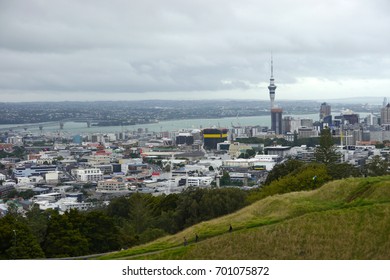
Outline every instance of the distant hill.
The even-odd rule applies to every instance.
[[[148,244],[106,255],[100,259],[390,259],[390,175],[385,177],[355,178],[333,181],[316,190],[304,192],[298,192],[268,197],[234,213],[223,217],[198,224],[174,235],[164,237]],[[227,232],[230,224],[234,227],[232,232]],[[183,245],[184,236],[188,241],[188,246]],[[195,243],[195,234],[199,234],[199,241]]]
[[[365,96],[367,97],[361,97],[345,98],[335,99],[323,100],[330,103],[354,104],[363,104],[378,105],[382,105],[384,97],[377,97],[379,96],[374,97],[370,96]]]

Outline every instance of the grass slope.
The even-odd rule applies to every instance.
[[[366,178],[354,178],[330,182],[317,190],[284,194],[266,198],[232,214],[195,225],[177,234],[164,237],[147,244],[100,257],[103,259],[390,259],[390,176]],[[194,243],[195,232],[200,236],[200,242]],[[189,242],[188,246],[182,246],[184,236]],[[229,234],[228,230],[229,224],[233,225],[234,231]]]

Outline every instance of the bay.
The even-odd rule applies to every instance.
[[[187,119],[163,121],[156,123],[142,124],[122,126],[105,126],[101,127],[95,126],[87,127],[87,123],[77,122],[65,122],[62,130],[61,131],[59,122],[55,122],[35,124],[0,125],[0,129],[4,131],[11,128],[15,131],[23,131],[25,127],[30,132],[35,133],[39,132],[39,126],[42,125],[42,132],[61,132],[69,135],[99,133],[113,133],[137,131],[139,129],[146,129],[150,132],[177,131],[191,129],[199,129],[213,127],[219,127],[230,128],[233,126],[266,126],[270,127],[271,123],[270,115],[265,116],[234,117],[222,118],[217,118]],[[307,114],[287,115],[296,118],[309,118],[316,122],[319,118],[319,113],[314,114]],[[361,113],[359,117],[363,117],[368,113]]]
[[[271,119],[269,115],[265,116],[234,117],[222,118],[187,119],[163,121],[156,123],[142,124],[123,126],[95,126],[87,127],[87,124],[82,122],[68,122],[64,123],[63,132],[74,134],[95,133],[113,133],[131,131],[135,131],[139,129],[146,129],[150,132],[173,131],[177,131],[185,129],[199,129],[211,127],[224,127],[229,128],[233,126],[270,126]],[[12,127],[14,131],[18,131],[23,130],[25,126],[29,132],[39,132],[39,127],[41,124],[43,128],[42,132],[55,132],[60,130],[59,122],[49,122],[51,123],[31,124],[7,125],[1,125],[0,129],[8,129]],[[310,114],[306,115],[291,115],[294,117],[317,119],[318,119],[318,114]]]

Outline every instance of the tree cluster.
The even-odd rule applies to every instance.
[[[248,198],[250,202],[264,198],[271,195],[280,194],[297,191],[312,190],[320,187],[325,183],[332,180],[341,179],[351,177],[362,177],[364,172],[360,169],[348,163],[328,163],[328,164],[316,162],[307,163],[294,159],[290,159],[280,164],[276,165],[268,175],[263,187],[257,190],[251,192]]]
[[[190,189],[182,193],[158,196],[137,193],[127,197],[122,197],[112,200],[109,206],[85,212],[70,210],[61,215],[57,211],[49,210],[42,212],[36,207],[29,211],[25,217],[20,216],[15,211],[11,211],[4,217],[0,219],[0,259],[64,258],[112,251],[133,246],[147,242],[167,234],[172,234],[196,223],[233,212],[247,205],[246,197],[247,193],[242,190],[234,188],[208,189]]]
[[[321,186],[326,182],[332,179],[328,172],[327,168],[324,164],[312,163],[299,165],[293,170],[289,172],[289,171],[292,166],[291,162],[279,167],[275,172],[276,174],[270,174],[274,179],[260,189],[252,192],[249,197],[249,201],[252,201],[264,198],[272,195],[298,191],[311,190],[315,189]]]
[[[231,178],[229,174],[230,173],[226,171],[225,170],[220,178],[220,186],[243,186],[243,182],[241,181],[231,180]]]

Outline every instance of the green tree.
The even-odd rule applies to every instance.
[[[130,203],[128,198],[124,197],[118,197],[120,198],[113,199],[110,203],[107,209],[107,211],[108,215],[116,217],[127,218],[129,218],[130,210]]]
[[[230,176],[228,172],[226,171],[224,171],[223,174],[220,179],[220,186],[225,186],[230,184],[231,182]]]
[[[116,224],[118,228],[118,241],[121,247],[122,248],[126,248],[134,246],[138,244],[139,244],[139,237],[140,236],[136,235],[135,230],[133,225],[130,221],[122,219],[118,220],[120,221],[116,220]]]
[[[298,134],[296,130],[294,130],[293,139],[293,144],[294,146],[298,146]]]
[[[250,137],[248,138],[238,138],[237,137],[236,142],[250,144],[263,144],[265,142],[264,139],[255,137]]]
[[[23,191],[19,193],[19,197],[22,197],[24,199],[28,199],[32,198],[35,194],[33,190],[25,190],[27,191]]]
[[[295,170],[291,172],[287,175],[279,178],[278,180],[274,180],[260,189],[252,191],[248,196],[247,200],[251,203],[257,200],[262,199],[268,196],[298,191],[310,190],[315,189],[321,186],[326,182],[332,179],[330,175],[328,174],[326,165],[322,164],[314,163],[309,163],[311,164],[306,164]]]
[[[377,155],[378,156],[374,156],[371,160],[366,166],[366,171],[368,176],[380,176],[388,174],[388,170],[389,166],[388,162],[384,160],[379,156]]]
[[[27,220],[27,224],[33,234],[38,242],[42,245],[45,239],[47,231],[47,226],[50,213],[50,211],[45,212],[41,212],[38,205],[34,205],[32,209],[26,213]]]
[[[129,219],[132,223],[134,225],[136,234],[140,234],[150,226],[153,221],[152,216],[152,210],[149,204],[150,200],[150,196],[137,193],[129,197],[130,206]]]
[[[87,238],[81,234],[80,230],[72,224],[72,222],[68,215],[61,215],[55,211],[51,211],[48,223],[47,234],[44,242],[43,247],[47,257],[51,258],[64,257],[71,257],[76,256],[85,255],[89,253],[89,246]]]
[[[256,154],[255,150],[253,149],[248,149],[246,150],[245,151],[245,152],[240,154],[238,158],[244,158],[246,159],[254,157]]]
[[[116,250],[120,248],[119,236],[119,232],[117,228],[114,223],[114,219],[101,211],[92,211],[85,214],[85,219],[80,230],[83,234],[88,240],[89,246],[89,253],[95,253],[106,252]]]
[[[275,165],[272,170],[268,173],[266,180],[264,183],[265,185],[269,185],[272,181],[277,180],[282,177],[287,175],[303,166],[304,164],[303,162],[298,160],[292,159],[288,159],[288,160],[282,163]]]
[[[200,216],[201,220],[207,220],[233,212],[242,207],[246,205],[246,192],[236,188],[223,188],[219,189],[214,190],[208,189],[205,190],[201,199],[199,202],[200,210]]]
[[[193,188],[189,188],[181,194],[178,204],[176,215],[177,228],[180,230],[194,224],[236,211],[246,205],[246,192],[242,190],[234,188],[203,189]]]
[[[265,196],[290,192],[296,191],[309,190],[314,189],[319,187],[331,179],[324,164],[311,163],[313,164],[307,164],[285,176],[276,181],[274,181],[269,185],[264,187],[262,190]]]
[[[334,144],[332,136],[330,129],[326,128],[321,131],[320,140],[320,145],[316,147],[314,155],[317,162],[327,164],[331,164],[337,162],[340,157],[337,153]]]
[[[176,209],[174,210],[165,210],[161,212],[157,219],[156,218],[155,226],[163,230],[168,233],[172,234],[180,230],[177,221],[179,219],[178,216]]]
[[[164,195],[160,196],[160,200],[158,202],[158,208],[160,211],[159,215],[162,211],[168,211],[175,210],[177,207],[179,196],[178,194],[171,194],[167,195],[163,194]]]
[[[351,177],[356,177],[361,176],[361,173],[359,169],[352,165],[347,163],[333,163],[335,164],[330,164],[327,166],[328,174],[334,179],[339,179]]]
[[[7,199],[11,199],[17,197],[18,195],[19,194],[17,190],[14,189],[10,191],[6,196]]]
[[[19,216],[11,215],[7,215],[0,219],[0,259],[27,259],[44,258],[45,256],[37,240],[31,232],[26,224],[25,219]]]

